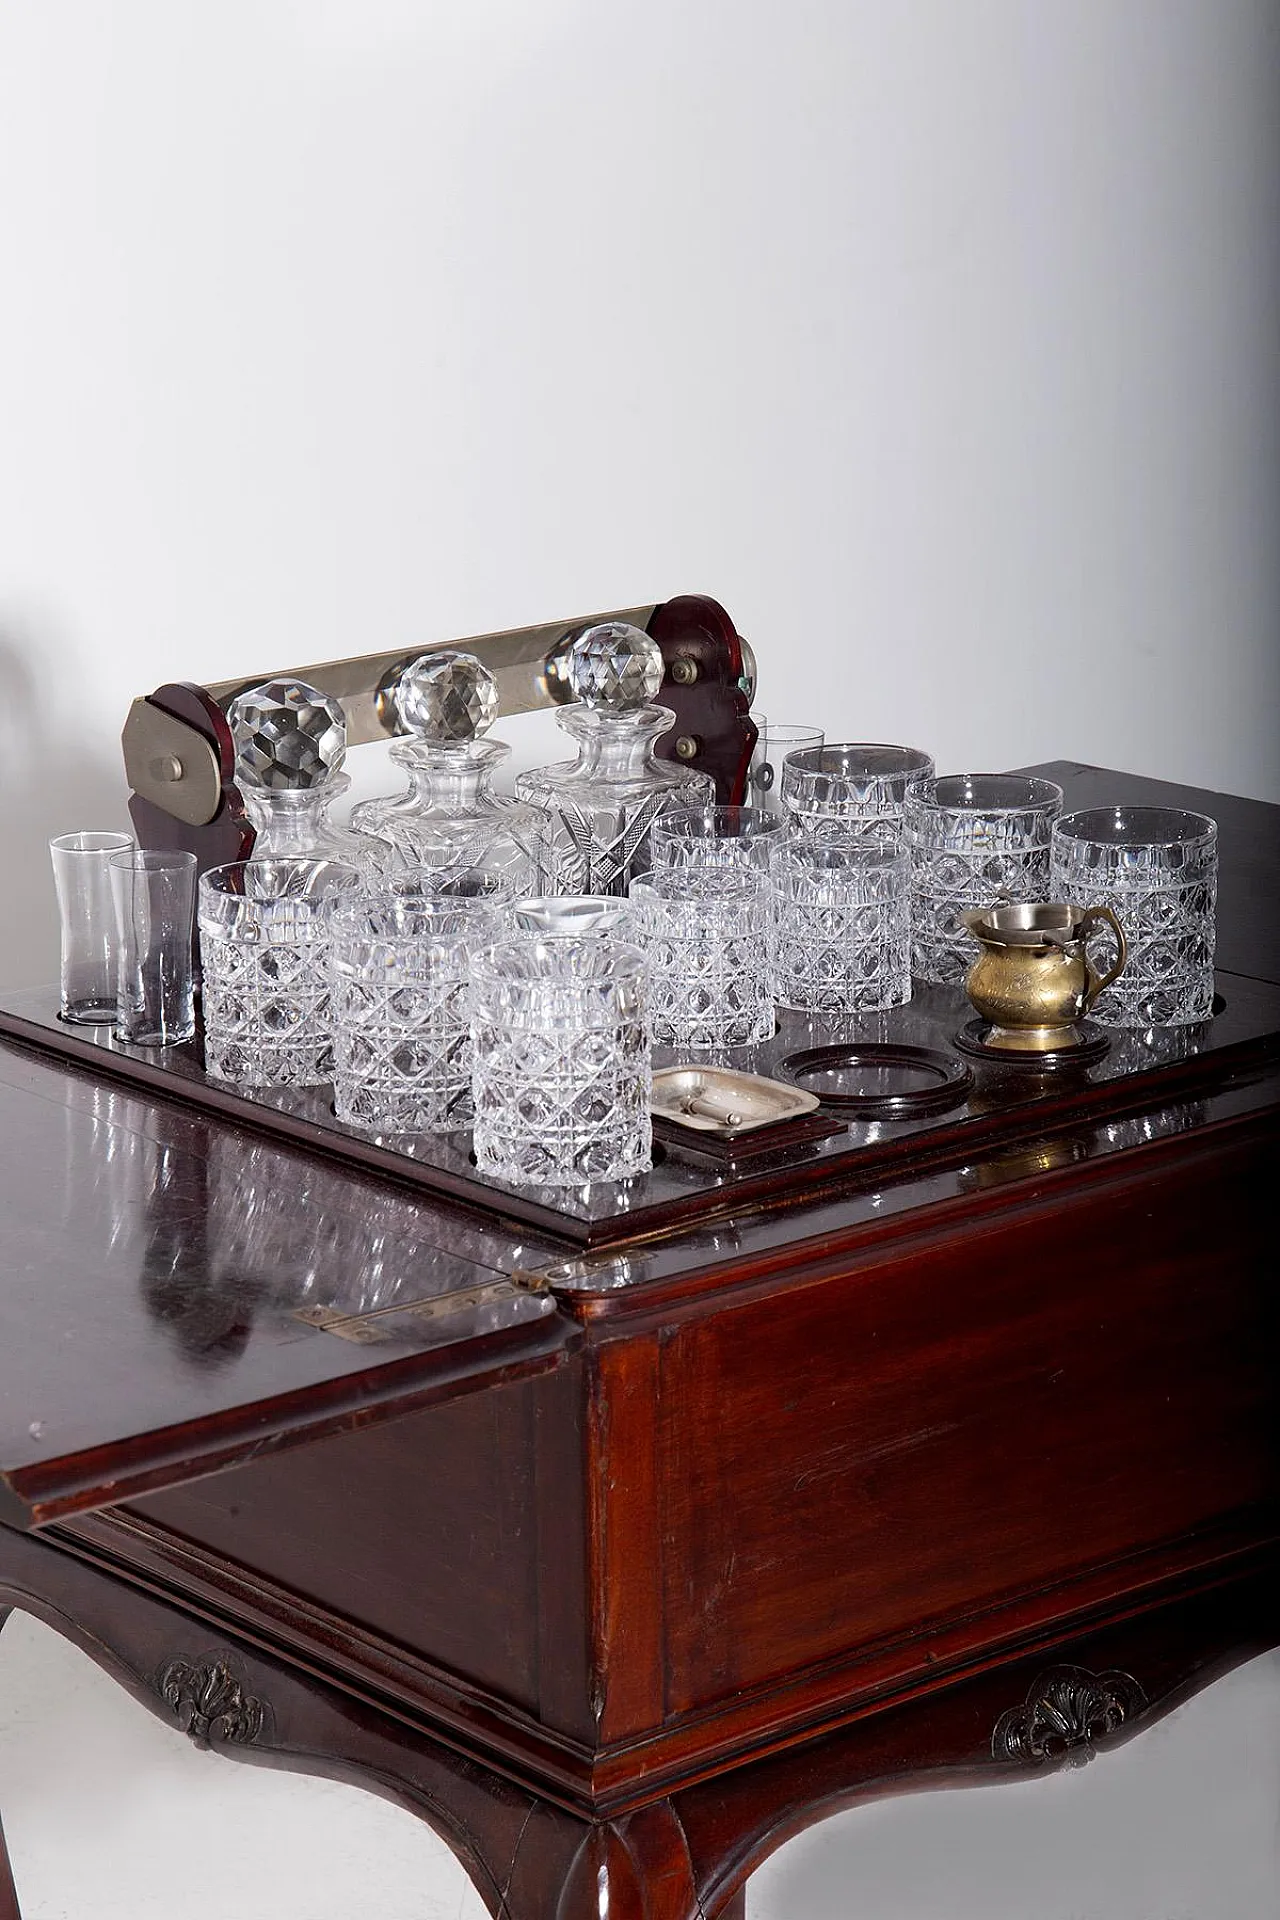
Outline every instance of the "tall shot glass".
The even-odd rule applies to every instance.
[[[1124,973],[1098,998],[1092,1016],[1103,1025],[1138,1029],[1183,1026],[1206,1020],[1212,1014],[1217,864],[1217,826],[1202,814],[1169,808],[1113,806],[1088,809],[1064,816],[1053,828],[1051,886],[1054,897],[1077,905],[1109,905],[1124,929],[1129,954]]]
[[[646,958],[638,947],[595,934],[581,939],[565,936],[505,941],[474,955],[472,962],[474,1150],[479,1171],[512,1185],[568,1186],[625,1178],[647,1171],[651,1163],[651,1045],[648,1027]]]
[[[963,919],[964,912],[1002,902],[1031,903],[1048,899],[1050,833],[1062,807],[1062,788],[1047,780],[1014,774],[965,773],[928,780],[908,794],[905,804],[906,833],[912,860],[912,973],[921,981],[958,985],[977,956],[977,946]]]
[[[196,857],[191,851],[130,849],[111,856],[110,876],[118,938],[116,1036],[135,1045],[166,1047],[190,1040],[195,1032],[192,940],[196,879]]]
[[[769,956],[773,995],[780,1005],[808,1012],[845,1016],[886,1009],[906,1003],[912,997],[909,958],[910,897],[908,853],[899,838],[839,840],[794,835],[771,848],[768,874]]]
[[[204,873],[198,887],[206,1071],[213,1077],[249,1086],[312,1086],[330,1081],[333,1069],[328,909],[331,894],[360,883],[356,869],[325,859],[288,859],[235,862]]]
[[[330,908],[330,974],[332,993],[335,1113],[347,1123],[380,1132],[450,1132],[471,1124],[471,1049],[469,983],[473,951],[501,940],[508,931],[509,888],[500,874],[474,870],[452,875],[425,872],[379,892],[339,892]]]
[[[116,1019],[119,942],[110,879],[111,856],[134,847],[133,838],[126,833],[83,831],[58,836],[49,843],[60,921],[61,949],[60,986],[60,1018],[73,1024],[109,1024]]]

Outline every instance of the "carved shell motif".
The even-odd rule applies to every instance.
[[[992,1738],[993,1759],[1047,1767],[1080,1767],[1094,1757],[1096,1740],[1138,1716],[1148,1704],[1144,1690],[1133,1677],[1117,1669],[1095,1674],[1076,1666],[1058,1666],[1039,1674],[1022,1705],[1005,1712],[997,1722]]]
[[[173,1660],[162,1670],[157,1685],[164,1702],[179,1716],[183,1729],[199,1749],[208,1749],[213,1740],[228,1744],[249,1744],[257,1740],[264,1728],[266,1712],[263,1702],[244,1689],[225,1663],[217,1659],[197,1665],[183,1660]]]

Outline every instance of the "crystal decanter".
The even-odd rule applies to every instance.
[[[226,713],[236,754],[236,781],[255,832],[253,858],[331,858],[349,864],[367,864],[379,858],[379,846],[335,824],[329,817],[331,806],[350,786],[349,777],[340,771],[346,750],[346,718],[340,703],[331,696],[299,680],[279,679],[257,686],[235,697]]]
[[[549,823],[539,809],[492,791],[493,772],[512,752],[504,742],[484,737],[499,707],[496,680],[480,660],[466,653],[444,650],[420,657],[404,670],[395,688],[397,713],[410,734],[391,747],[391,758],[408,773],[409,787],[398,796],[367,801],[353,809],[352,826],[361,834],[375,837],[383,846],[386,865],[453,870],[481,867],[504,874],[518,894],[544,892],[543,872],[547,853]]]
[[[664,660],[657,642],[640,629],[615,620],[585,630],[570,647],[566,675],[577,702],[556,715],[558,725],[573,738],[579,751],[576,761],[534,769],[518,777],[515,789],[520,798],[545,809],[553,821],[552,864],[548,889],[561,894],[601,895],[625,893],[631,877],[649,869],[649,832],[655,817],[666,811],[714,804],[714,782],[708,775],[657,760],[653,743],[676,723],[672,710],[651,703],[664,678]]]

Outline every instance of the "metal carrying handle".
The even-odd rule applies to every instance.
[[[1094,905],[1085,910],[1078,927],[1077,937],[1081,942],[1087,984],[1082,1006],[1083,1013],[1090,1012],[1102,992],[1118,978],[1127,964],[1128,952],[1126,937],[1119,919],[1108,905]],[[1100,974],[1089,957],[1087,941],[1090,930],[1100,924],[1108,924],[1116,936],[1118,951],[1115,963],[1105,974]]]
[[[391,737],[404,730],[392,694],[401,669],[419,656],[449,647],[478,655],[497,679],[502,714],[560,706],[572,697],[564,671],[568,649],[584,628],[611,620],[642,627],[661,648],[667,672],[657,699],[676,713],[676,726],[655,745],[656,754],[712,775],[721,803],[740,802],[758,730],[749,712],[755,681],[755,657],[722,606],[704,595],[680,595],[668,601],[391,652],[307,665],[204,686],[174,681],[133,702],[121,738],[131,793],[130,810],[140,847],[182,847],[196,853],[200,869],[249,857],[255,836],[235,782],[235,757],[226,711],[237,693],[270,677],[302,679],[339,699],[346,713],[348,746]]]

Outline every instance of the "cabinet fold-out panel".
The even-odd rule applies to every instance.
[[[573,1334],[549,1298],[512,1284],[512,1269],[552,1251],[313,1155],[290,1149],[114,1082],[94,1079],[54,1057],[0,1042],[0,1520],[23,1527],[116,1501],[133,1491],[190,1479],[279,1448],[456,1395],[509,1371],[557,1366]]]

